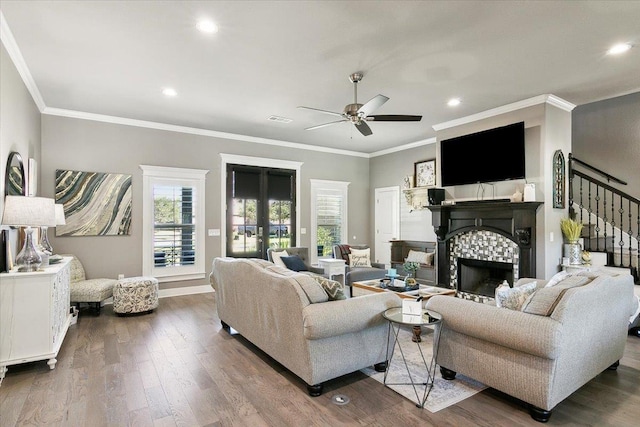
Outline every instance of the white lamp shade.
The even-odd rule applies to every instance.
[[[2,224],[12,226],[24,227],[37,226],[41,226],[54,227],[56,224],[55,209],[55,203],[52,198],[17,196],[12,196],[8,195],[5,199],[4,214],[3,212]]]
[[[64,206],[61,204],[55,204],[55,217],[56,225],[66,225],[66,220],[64,212]]]

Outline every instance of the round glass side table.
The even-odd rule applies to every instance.
[[[436,360],[439,343],[442,315],[431,310],[422,310],[422,315],[411,315],[402,313],[402,307],[395,308],[387,309],[382,315],[389,323],[387,346],[387,354],[390,354],[385,373],[383,382],[386,386],[397,385],[411,385],[414,390],[416,398],[416,406],[422,409],[434,384],[436,369]],[[433,353],[430,361],[427,361],[420,342],[412,342],[402,343],[402,339],[399,338],[399,333],[403,326],[419,327],[426,326],[434,326],[433,345]],[[416,372],[412,373],[407,360],[403,346],[414,344],[418,346],[421,362],[420,369],[424,368],[427,374],[426,381],[420,381],[414,380]],[[409,378],[409,382],[403,382],[393,383],[387,382],[387,378],[395,353],[396,345],[401,356],[404,366]],[[418,387],[424,387],[424,391],[420,397]],[[393,332],[393,340],[391,335]]]

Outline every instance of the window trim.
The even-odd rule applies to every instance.
[[[342,210],[341,239],[341,243],[348,243],[348,187],[351,182],[341,181],[324,180],[314,179],[310,179],[311,217],[311,240],[310,257],[312,263],[317,263],[318,259],[317,250],[317,219],[316,210],[317,196],[322,190],[341,191],[344,198]]]
[[[199,279],[206,278],[205,261],[205,181],[208,170],[143,165],[139,165],[143,173],[143,218],[142,267],[143,275],[156,277],[160,282],[168,282]],[[196,243],[195,248],[196,255],[194,265],[156,268],[153,255],[154,213],[153,186],[157,184],[179,185],[186,182],[195,189],[197,201],[194,212],[197,219],[195,226]]]

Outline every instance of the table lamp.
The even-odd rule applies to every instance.
[[[40,245],[43,251],[49,255],[53,255],[53,248],[48,238],[48,226],[40,226],[41,232]],[[55,225],[66,225],[66,220],[64,212],[64,208],[62,204],[55,204]]]
[[[5,203],[2,224],[10,226],[21,227],[25,227],[25,240],[23,248],[17,256],[15,261],[19,272],[28,272],[37,271],[42,262],[42,258],[37,251],[33,241],[33,226],[56,226],[55,213],[55,203],[53,199],[40,197],[14,196],[7,195],[5,199]]]

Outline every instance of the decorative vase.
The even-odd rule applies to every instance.
[[[564,251],[565,257],[569,257],[569,265],[582,265],[582,250],[580,244],[576,242],[569,242],[564,245]]]

